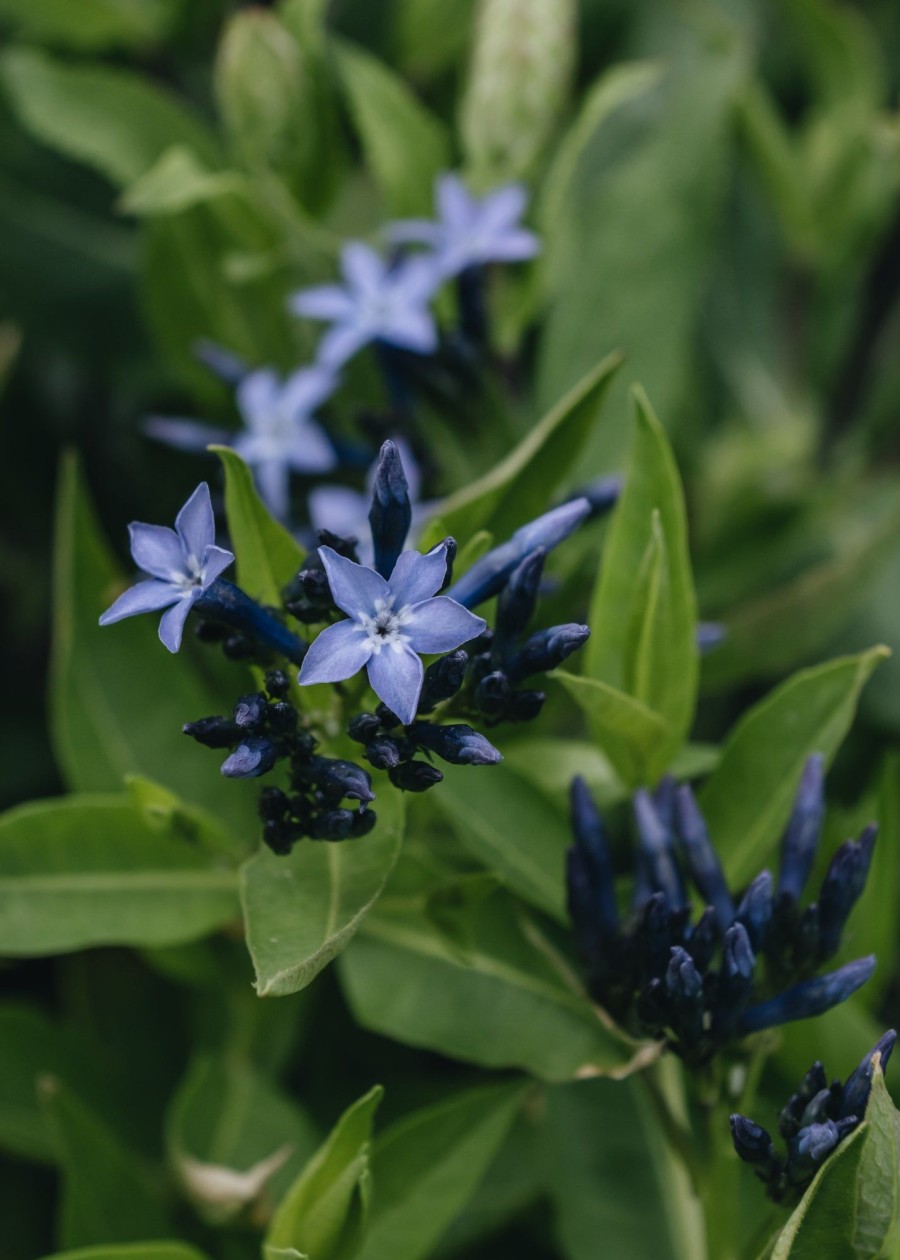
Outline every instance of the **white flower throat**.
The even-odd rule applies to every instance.
[[[408,636],[402,633],[402,629],[410,620],[411,610],[408,605],[396,610],[393,607],[394,596],[375,600],[373,615],[359,613],[359,620],[373,647],[375,655],[385,647],[398,648],[407,642]]]

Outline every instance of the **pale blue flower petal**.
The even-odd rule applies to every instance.
[[[310,420],[297,425],[294,436],[285,444],[284,453],[286,462],[295,470],[299,472],[316,473],[329,471],[337,465],[338,459],[335,449],[322,428]]]
[[[200,594],[200,588],[194,588],[188,594],[184,595],[171,607],[161,617],[159,625],[159,638],[167,649],[174,654],[180,649],[185,622],[193,604]]]
[[[198,568],[207,547],[215,541],[215,524],[208,483],[201,482],[178,513],[175,523],[175,530],[181,540],[188,563],[195,561]]]
[[[490,246],[489,257],[485,257],[484,261],[508,262],[523,261],[533,258],[540,252],[540,241],[536,234],[524,229],[517,229],[506,232],[502,237],[498,237]]]
[[[186,571],[184,552],[181,541],[175,531],[168,527],[135,522],[129,525],[131,554],[139,568],[152,576],[165,581],[177,580],[185,575]]]
[[[353,300],[343,287],[335,284],[328,284],[299,291],[290,298],[288,305],[292,313],[308,318],[325,321],[344,320],[352,317],[354,306]]]
[[[408,725],[414,720],[421,692],[424,670],[421,660],[413,651],[401,644],[384,648],[370,657],[367,667],[369,682],[381,701],[394,713],[403,725]]]
[[[340,555],[330,547],[323,546],[318,549],[328,577],[331,593],[337,606],[351,617],[373,616],[377,600],[387,601],[391,594],[388,583],[374,570],[364,567]]]
[[[387,227],[386,232],[387,239],[392,243],[398,244],[413,243],[422,243],[437,249],[443,239],[443,231],[439,225],[429,220],[410,219],[397,221]]]
[[[339,368],[348,361],[364,346],[372,340],[372,333],[352,324],[337,323],[322,336],[317,349],[318,360],[322,365],[334,369]]]
[[[255,430],[268,427],[267,423],[269,418],[278,405],[281,388],[277,373],[272,368],[262,368],[254,371],[245,376],[238,385],[236,391],[237,404],[245,423],[250,430]]]
[[[331,397],[337,386],[337,377],[330,369],[319,365],[299,369],[285,379],[280,395],[280,405],[288,415],[298,418],[306,418]]]
[[[516,225],[524,212],[527,204],[527,192],[521,184],[511,184],[499,189],[482,199],[478,205],[477,226],[479,233],[500,235]]]
[[[389,579],[390,588],[395,597],[395,604],[397,608],[420,603],[434,596],[444,582],[446,575],[446,548],[442,543],[424,555],[414,550],[403,552],[397,560]]]
[[[435,197],[439,215],[446,227],[453,233],[468,231],[472,222],[473,200],[461,178],[457,175],[449,173],[438,177],[436,182]]]
[[[348,619],[327,628],[312,642],[302,663],[298,680],[303,686],[316,683],[342,681],[356,674],[368,661],[373,650],[370,639],[358,622]]]
[[[244,459],[253,467],[254,477],[260,496],[274,517],[282,521],[286,520],[290,512],[289,469],[284,461],[273,459],[254,459],[246,447],[241,453]]]
[[[189,452],[203,452],[210,444],[225,445],[230,444],[234,436],[231,431],[215,427],[196,420],[186,418],[151,415],[144,420],[142,427],[145,434],[176,449]]]
[[[146,580],[138,583],[127,590],[115,600],[111,607],[104,612],[99,619],[99,624],[105,626],[116,622],[126,617],[159,610],[167,607],[181,598],[181,591],[167,582],[156,580]]]
[[[385,261],[370,246],[358,241],[351,241],[342,248],[341,257],[342,271],[351,286],[361,292],[368,294],[376,294],[384,287],[386,273]]]
[[[398,311],[380,333],[381,339],[401,348],[424,354],[432,353],[437,349],[438,343],[437,329],[433,318],[427,311],[408,309]]]
[[[472,613],[454,600],[444,596],[439,596],[414,606],[403,629],[413,650],[423,654],[448,652],[477,637],[485,629],[486,623],[484,619]]]
[[[316,487],[308,494],[307,507],[312,526],[316,531],[325,529],[343,538],[358,537],[367,525],[367,517],[371,498],[347,487],[335,486]]]
[[[201,588],[205,590],[220,576],[222,572],[234,562],[235,558],[234,554],[228,550],[210,543],[203,557],[202,577]]]
[[[440,285],[442,278],[432,257],[418,255],[404,259],[389,276],[392,286],[406,309],[427,303]]]

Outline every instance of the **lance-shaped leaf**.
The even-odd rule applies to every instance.
[[[271,605],[279,606],[281,588],[295,575],[302,565],[305,553],[288,531],[272,517],[256,492],[248,467],[236,452],[226,447],[214,447],[222,462],[225,473],[225,501],[229,532],[236,559],[237,582],[251,597]]]
[[[313,1260],[347,1260],[357,1251],[365,1226],[371,1190],[370,1171],[370,1146],[373,1118],[382,1096],[382,1087],[376,1086],[345,1111],[327,1139],[306,1166],[278,1206],[265,1238],[264,1255],[273,1259],[281,1253],[294,1251]]]
[[[732,886],[739,886],[757,872],[787,821],[805,762],[814,753],[821,753],[829,764],[852,722],[860,692],[877,665],[889,655],[887,648],[875,647],[857,656],[845,657],[794,675],[744,715],[727,740],[721,760],[699,798],[712,838]]]
[[[650,781],[650,767],[660,761],[660,751],[669,741],[669,727],[663,718],[643,703],[627,693],[600,680],[556,670],[549,676],[560,682],[587,715],[593,736],[626,785],[633,787]]]
[[[98,944],[169,945],[197,939],[239,915],[237,871],[212,861],[176,833],[156,830],[125,797],[86,794],[29,804],[10,811],[0,819],[0,953],[35,956],[71,951]]]
[[[668,728],[665,739],[646,769],[659,774],[682,744],[692,721],[697,690],[696,603],[688,547],[686,515],[679,474],[663,430],[641,390],[634,391],[634,434],[623,494],[615,510],[589,615],[592,632],[584,653],[586,675],[632,695],[663,718]],[[598,722],[596,734],[600,739],[603,729]]]
[[[261,997],[290,994],[304,987],[347,945],[382,891],[399,854],[403,831],[403,799],[397,792],[388,790],[379,796],[375,806],[378,817],[376,828],[362,843],[299,843],[288,857],[277,856],[264,849],[242,868],[242,889],[248,945],[256,972],[256,987]]]

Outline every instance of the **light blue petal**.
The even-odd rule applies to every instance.
[[[329,471],[337,465],[338,459],[334,448],[323,429],[311,420],[297,424],[294,435],[285,447],[285,456],[291,467],[298,472],[316,473]]]
[[[495,236],[483,251],[482,262],[508,262],[523,261],[536,256],[540,251],[540,240],[535,234],[524,229],[516,229]]]
[[[182,543],[186,557],[195,561],[198,571],[206,550],[215,540],[215,524],[208,483],[201,482],[179,512],[175,522],[175,529]]]
[[[486,234],[498,234],[508,230],[518,223],[524,213],[528,199],[527,190],[520,184],[511,184],[497,190],[482,200],[480,204],[477,225],[477,232]]]
[[[590,514],[590,502],[584,498],[579,498],[563,504],[515,531],[511,540],[518,545],[522,556],[539,546],[550,551],[572,533]]]
[[[201,589],[205,591],[235,560],[234,554],[228,550],[212,544],[204,552],[201,579]]]
[[[392,243],[398,244],[411,243],[421,243],[426,244],[434,248],[439,246],[444,236],[444,232],[440,225],[429,220],[412,219],[401,220],[387,226],[385,230],[385,236]]]
[[[391,274],[390,279],[395,296],[403,307],[417,306],[421,307],[430,301],[443,279],[431,255],[416,255],[404,259]]]
[[[452,234],[468,231],[472,223],[476,210],[476,203],[459,176],[451,172],[437,178],[435,189],[435,199],[440,219]]]
[[[422,687],[424,668],[418,656],[403,644],[385,647],[370,657],[367,667],[369,682],[381,701],[396,715],[403,725],[408,725],[414,720]]]
[[[291,312],[302,317],[329,322],[348,319],[352,314],[354,307],[352,298],[343,287],[333,284],[307,288],[291,296],[288,305]]]
[[[290,503],[289,484],[289,470],[283,460],[269,459],[255,460],[245,455],[244,457],[253,467],[255,480],[261,497],[270,511],[279,521],[288,520]]]
[[[189,452],[204,452],[209,444],[229,445],[235,436],[230,431],[212,426],[199,421],[185,418],[151,415],[144,420],[142,427],[145,434],[152,439],[162,442],[176,449]]]
[[[286,413],[296,419],[304,418],[310,415],[335,392],[338,382],[335,372],[321,365],[302,368],[290,375],[285,381],[281,391],[280,405]]]
[[[116,622],[127,617],[143,613],[157,611],[168,606],[181,598],[181,591],[167,582],[155,580],[141,581],[127,590],[99,617],[99,624],[105,626]]]
[[[383,288],[387,271],[386,263],[377,252],[363,242],[351,241],[345,245],[341,252],[341,262],[343,274],[353,289],[366,294],[376,294]]]
[[[302,663],[298,680],[301,685],[342,681],[356,674],[367,662],[372,652],[372,642],[360,624],[351,619],[339,622],[320,633],[310,646]]]
[[[168,527],[133,522],[129,526],[132,556],[140,569],[164,581],[176,580],[185,575],[186,569],[184,554],[181,542],[177,534]]]
[[[321,364],[332,369],[338,369],[374,338],[372,332],[356,325],[341,323],[335,325],[324,334],[318,345],[317,356]]]
[[[380,332],[381,339],[398,347],[423,354],[430,354],[436,351],[438,344],[437,329],[433,318],[428,312],[409,309],[395,312]]]
[[[307,499],[307,508],[312,525],[315,530],[327,529],[340,537],[358,537],[366,527],[370,498],[348,487],[338,486],[321,486],[312,490]]]
[[[484,619],[472,613],[454,600],[441,595],[412,607],[410,618],[402,628],[411,648],[417,653],[430,654],[450,651],[477,637],[485,629],[486,623]]]
[[[417,604],[432,597],[441,588],[446,576],[446,548],[442,543],[424,555],[414,550],[403,552],[399,557],[389,578],[389,584],[395,599],[395,608],[399,609],[406,606]]]
[[[164,645],[170,652],[175,653],[179,650],[181,644],[184,626],[187,616],[200,592],[199,588],[195,588],[187,595],[183,596],[163,614],[159,624],[159,637]]]
[[[262,368],[254,371],[245,376],[238,385],[236,391],[237,404],[246,425],[252,430],[266,427],[267,421],[277,407],[281,391],[281,386],[278,374],[272,368]]]
[[[336,605],[350,617],[369,616],[374,615],[376,601],[389,599],[391,592],[388,583],[375,571],[360,565],[340,555],[330,547],[323,546],[318,549],[328,577],[331,592]]]

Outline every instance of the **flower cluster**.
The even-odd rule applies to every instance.
[[[785,1157],[776,1154],[771,1136],[762,1126],[739,1114],[730,1116],[733,1143],[740,1158],[753,1166],[771,1198],[777,1202],[802,1193],[829,1154],[864,1120],[876,1066],[885,1069],[897,1038],[895,1030],[888,1030],[843,1084],[838,1079],[828,1083],[821,1061],[814,1063],[780,1114],[778,1129],[788,1148]]]
[[[816,1015],[844,1000],[867,980],[875,966],[874,957],[861,958],[823,976],[813,974],[838,948],[843,927],[864,886],[874,849],[875,826],[867,827],[858,841],[847,840],[834,854],[816,903],[801,908],[800,900],[815,857],[824,809],[822,757],[808,759],[781,843],[781,864],[777,889],[766,870],[733,897],[690,788],[665,779],[654,794],[641,789],[633,799],[638,839],[633,903],[628,914],[620,918],[615,888],[612,852],[602,819],[583,781],[577,778],[572,787],[572,815],[575,843],[568,854],[568,900],[579,949],[585,961],[592,996],[639,1031],[662,1037],[685,1061],[702,1064],[730,1040],[780,1024]],[[690,878],[706,906],[694,922],[686,877]]]
[[[333,470],[340,461],[336,446],[315,417],[339,386],[342,367],[367,345],[422,357],[437,353],[441,338],[430,306],[439,289],[452,277],[460,279],[460,318],[463,330],[484,329],[480,282],[485,263],[529,260],[540,250],[537,236],[518,225],[526,207],[526,191],[519,185],[506,186],[480,199],[472,196],[458,176],[446,173],[435,182],[437,220],[402,221],[386,227],[385,236],[393,246],[417,244],[422,250],[386,258],[362,241],[349,241],[341,251],[342,284],[327,284],[299,291],[289,299],[289,309],[295,315],[331,325],[319,340],[314,363],[296,370],[283,380],[269,367],[251,370],[231,353],[203,344],[198,351],[209,367],[235,387],[235,399],[243,427],[237,435],[192,419],[152,415],[144,424],[148,435],[182,450],[204,451],[210,443],[232,445],[253,470],[260,493],[272,513],[282,520],[290,519],[290,479],[293,474],[317,474]],[[406,386],[397,380],[398,360],[388,357],[383,364],[393,401],[405,395]]]

